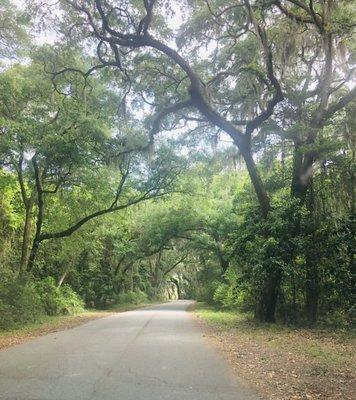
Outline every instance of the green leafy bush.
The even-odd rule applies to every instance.
[[[127,291],[129,292],[119,294],[117,297],[117,301],[118,303],[127,304],[139,304],[144,303],[148,301],[148,297],[144,292],[140,291]]]
[[[249,291],[247,287],[242,283],[241,279],[235,271],[229,268],[224,275],[226,282],[218,284],[213,296],[213,301],[224,308],[250,308],[252,303]]]
[[[11,329],[27,323],[35,322],[43,315],[44,311],[41,300],[34,283],[26,279],[12,278],[9,277],[3,278],[0,284],[0,329]]]
[[[43,305],[46,314],[51,315],[74,314],[83,310],[84,304],[82,300],[79,297],[69,286],[65,285],[59,289],[56,285],[54,278],[48,277],[36,283],[36,287]]]
[[[68,314],[70,315],[78,313],[84,311],[84,302],[73,290],[69,285],[64,285],[60,290],[63,299],[62,314]]]

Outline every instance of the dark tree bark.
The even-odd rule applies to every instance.
[[[78,230],[85,224],[93,219],[103,215],[125,209],[146,200],[167,195],[169,192],[162,191],[160,187],[149,188],[147,191],[140,196],[124,204],[118,204],[118,200],[121,193],[122,188],[127,177],[127,174],[124,174],[121,181],[114,201],[110,207],[97,211],[86,216],[68,228],[58,232],[46,233],[42,233],[43,220],[44,216],[44,194],[45,192],[42,188],[42,184],[38,165],[36,160],[33,158],[33,163],[35,172],[37,196],[38,204],[37,202],[38,210],[36,224],[36,230],[29,259],[26,270],[31,271],[34,265],[38,250],[41,243],[46,240],[63,238],[71,235]]]
[[[270,210],[270,200],[261,178],[254,161],[252,155],[251,150],[242,153],[244,158],[249,175],[257,196],[260,206],[263,217],[267,217]]]
[[[265,280],[264,284],[261,291],[259,300],[256,306],[255,316],[259,321],[271,323],[275,322],[276,307],[280,288],[281,278],[281,272],[278,268],[269,273]]]
[[[227,270],[229,266],[229,261],[221,254],[219,254],[219,260],[222,272],[224,274]]]
[[[32,229],[32,216],[34,204],[34,194],[33,190],[29,196],[27,190],[25,184],[23,173],[23,154],[21,154],[19,159],[17,163],[13,163],[15,170],[16,170],[19,184],[22,201],[25,209],[25,217],[22,236],[21,253],[19,272],[20,275],[25,271],[29,256],[30,250],[31,237]]]
[[[31,237],[32,225],[32,217],[34,202],[31,197],[25,206],[25,218],[23,230],[22,244],[21,249],[20,270],[20,274],[25,270],[29,258],[30,250]]]
[[[32,246],[27,266],[27,271],[31,271],[34,265],[34,261],[35,261],[40,244],[41,240],[41,234],[43,222],[44,212],[44,203],[42,185],[39,168],[36,158],[36,155],[32,159],[33,169],[34,167],[35,181],[37,197],[37,205],[38,209],[36,221],[36,228]]]

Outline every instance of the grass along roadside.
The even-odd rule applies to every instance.
[[[15,345],[20,344],[37,337],[51,333],[73,328],[75,327],[96,319],[105,317],[113,314],[132,310],[154,304],[153,302],[145,302],[147,303],[133,304],[115,304],[104,310],[99,310],[95,309],[91,310],[84,310],[83,312],[73,315],[49,316],[43,316],[38,322],[27,324],[19,328],[10,330],[0,330],[0,350]]]
[[[217,346],[239,376],[243,377],[254,385],[266,399],[281,400],[294,400],[315,399],[350,400],[356,398],[356,375],[355,371],[356,353],[356,341],[354,333],[346,332],[334,332],[324,329],[306,329],[283,326],[275,324],[258,324],[253,321],[251,316],[228,310],[220,310],[198,303],[195,312],[207,337]]]

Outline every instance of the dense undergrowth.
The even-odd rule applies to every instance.
[[[46,317],[70,316],[79,315],[85,311],[85,304],[81,297],[68,285],[64,285],[60,287],[56,284],[54,278],[50,277],[39,280],[35,280],[25,276],[13,278],[8,276],[7,279],[3,279],[0,285],[0,330],[10,330],[19,329],[28,326],[45,323],[51,320]],[[139,291],[129,291],[119,295],[111,303],[102,308],[109,310],[120,310],[132,306],[140,304],[145,304],[149,302],[147,295]]]
[[[10,278],[4,279],[0,284],[0,329],[8,329],[15,328],[27,323],[33,323],[40,320],[43,316],[74,315],[84,310],[84,302],[73,290],[70,286],[66,285],[58,288],[52,276],[42,280],[34,281],[25,277],[19,277],[15,279]]]

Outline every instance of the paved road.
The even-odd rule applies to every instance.
[[[44,400],[162,400],[256,400],[257,396],[246,389],[233,378],[225,362],[207,342],[191,316],[185,311],[191,301],[176,301],[134,311],[118,314],[102,319],[96,320],[70,330],[50,334],[36,339],[24,344],[0,351],[0,400]]]

